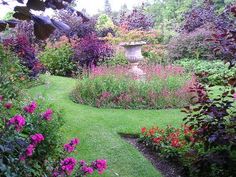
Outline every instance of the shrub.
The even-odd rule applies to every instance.
[[[228,65],[224,64],[224,62],[219,60],[210,61],[191,59],[183,59],[176,62],[174,63],[178,64],[186,69],[186,71],[193,72],[198,76],[200,76],[199,79],[200,82],[204,84],[213,85],[211,86],[218,85],[225,85],[228,79],[235,76],[236,70],[235,68],[228,69]]]
[[[14,98],[18,97],[22,89],[23,90],[25,87],[25,85],[28,81],[27,69],[23,66],[20,64],[20,60],[10,51],[9,50],[5,50],[3,46],[1,44],[0,47],[0,93],[6,98]]]
[[[43,69],[41,64],[35,55],[35,50],[25,35],[17,35],[19,36],[8,38],[10,39],[5,39],[3,42],[4,47],[8,48],[9,49],[12,51],[19,57],[21,64],[25,66],[29,71],[29,76],[32,77],[36,77],[41,71]]]
[[[148,109],[182,107],[189,103],[191,95],[191,93],[188,93],[188,89],[195,81],[194,76],[192,79],[190,75],[184,74],[183,68],[170,66],[165,67],[159,66],[154,67],[148,67],[143,69],[147,73],[145,82],[135,80],[136,78],[128,75],[129,72],[127,67],[113,67],[109,68],[103,67],[98,67],[93,69],[90,77],[80,80],[76,88],[72,93],[73,100],[80,103],[87,104],[98,107],[124,108],[141,109],[143,108]]]
[[[197,103],[188,107],[186,107],[183,111],[187,114],[184,120],[186,124],[196,131],[194,137],[196,141],[202,142],[203,146],[203,150],[201,154],[197,156],[196,160],[192,162],[191,167],[192,173],[196,176],[215,176],[216,174],[220,176],[235,176],[236,174],[235,167],[236,163],[235,156],[236,151],[235,150],[236,145],[235,138],[236,131],[235,130],[235,116],[236,114],[234,101],[235,103],[236,96],[234,88],[224,87],[219,94],[213,94],[212,90],[206,90],[203,86],[198,84],[191,90],[195,91],[199,94],[195,97]],[[233,86],[236,86],[235,81],[228,82]]]
[[[139,9],[134,9],[131,13],[127,14],[125,13],[121,15],[120,21],[120,25],[124,27],[129,30],[135,30],[133,29],[144,30],[149,30],[154,26],[154,22],[150,16],[146,13],[144,7],[143,7]]]
[[[0,109],[1,113],[0,126],[0,139],[1,145],[0,152],[1,156],[0,157],[1,165],[0,172],[1,176],[44,176],[48,167],[46,162],[52,158],[58,158],[60,150],[59,148],[61,140],[61,136],[60,129],[63,124],[63,120],[60,113],[54,109],[52,110],[52,105],[48,105],[43,102],[31,102],[29,104],[25,104],[21,102],[15,101],[11,101],[11,102],[1,99],[1,105]],[[38,106],[39,103],[45,106]]]
[[[75,151],[76,147],[79,143],[79,139],[75,138],[71,140],[63,146],[63,152],[61,149],[61,136],[60,129],[63,124],[63,120],[60,113],[51,109],[52,104],[48,110],[44,104],[39,104],[44,106],[40,106],[34,101],[26,104],[22,109],[19,102],[6,102],[1,95],[0,97],[0,109],[1,113],[0,130],[0,176],[51,176],[57,177],[66,176],[70,176],[74,174],[79,177],[94,173],[96,170],[100,175],[107,169],[107,161],[103,159],[98,159],[89,164],[88,164],[82,159],[78,164],[76,158],[70,157],[71,153]]]
[[[105,29],[109,29],[109,28],[113,29],[114,27],[113,21],[112,20],[109,16],[105,14],[102,14],[98,17],[96,25],[96,29],[99,31]]]
[[[175,60],[185,58],[207,59],[210,59],[214,57],[214,53],[211,49],[209,43],[205,41],[206,39],[211,37],[212,33],[212,32],[206,29],[202,28],[194,31],[190,33],[181,33],[175,37],[172,38],[167,46],[168,56],[171,60]]]
[[[39,55],[40,60],[51,74],[62,76],[69,76],[73,75],[76,71],[76,66],[73,60],[73,50],[71,46],[69,45],[64,44],[60,46],[55,48],[47,48],[42,52]]]
[[[121,51],[117,51],[115,55],[109,59],[103,62],[102,65],[111,66],[123,66],[128,65],[128,61],[125,55],[124,51],[120,50]]]
[[[75,56],[74,60],[79,63],[82,67],[90,68],[94,65],[97,66],[98,62],[102,62],[113,55],[113,49],[111,45],[104,40],[100,39],[94,34],[93,34],[91,35],[90,35],[80,39],[80,40],[74,47],[75,52]]]

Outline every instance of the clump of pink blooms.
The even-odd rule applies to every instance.
[[[31,157],[33,154],[35,150],[35,149],[39,143],[40,143],[44,140],[44,136],[42,134],[38,133],[37,134],[31,135],[30,140],[31,142],[27,147],[24,153],[20,156],[20,160],[23,161],[28,157]]]
[[[9,126],[13,125],[16,131],[18,131],[18,132],[22,130],[22,129],[25,125],[26,122],[24,117],[20,115],[16,115],[10,119],[8,123],[8,125],[11,125]]]
[[[79,143],[79,139],[77,138],[75,138],[71,140],[70,143],[64,145],[64,149],[65,151],[70,153],[74,151],[76,147]]]
[[[4,104],[4,107],[7,109],[11,109],[13,106],[14,105],[10,102],[8,102]]]
[[[37,107],[37,103],[34,101],[32,102],[28,105],[23,108],[26,112],[30,114],[34,113],[34,112]]]
[[[148,80],[150,80],[154,78],[155,77],[157,77],[161,79],[165,79],[168,77],[172,76],[181,75],[185,72],[183,67],[171,65],[166,66],[160,65],[157,65],[153,66],[140,66],[140,67],[146,74],[147,81]],[[129,73],[129,67],[122,66],[110,67],[100,66],[98,67],[94,67],[92,68],[91,77],[104,76],[112,75],[118,77],[127,76],[127,73]],[[130,75],[128,76],[132,77],[134,76]]]
[[[102,174],[107,168],[107,161],[103,159],[99,160],[101,159],[99,159],[97,160],[93,162],[92,161],[92,166],[96,169],[97,169],[99,174]]]
[[[71,175],[75,167],[77,162],[75,158],[71,157],[69,157],[65,158],[64,160],[62,160],[60,164],[61,166],[62,171],[66,173],[64,174]]]
[[[53,111],[52,109],[47,109],[46,111],[41,114],[42,118],[45,120],[50,121],[52,119]]]

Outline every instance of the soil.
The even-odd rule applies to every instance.
[[[131,144],[143,154],[145,158],[149,160],[158,171],[165,177],[187,177],[184,173],[183,167],[182,167],[174,162],[168,161],[161,158],[157,156],[157,154],[143,144],[138,142],[138,138],[135,136],[123,136],[123,138]]]

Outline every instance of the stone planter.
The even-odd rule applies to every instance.
[[[143,79],[145,78],[145,74],[142,69],[138,68],[138,66],[139,62],[143,60],[143,57],[141,51],[141,47],[147,43],[142,41],[140,42],[126,42],[119,44],[125,48],[125,55],[127,58],[127,59],[132,66],[130,70],[129,70],[131,74],[132,74],[139,79]]]

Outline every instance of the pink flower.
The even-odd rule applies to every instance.
[[[71,175],[75,167],[77,162],[76,159],[75,159],[71,157],[69,157],[65,158],[65,159],[61,161],[60,166],[61,164],[61,168],[67,175]]]
[[[25,152],[26,156],[30,157],[31,156],[32,156],[35,149],[35,146],[31,144],[27,147],[27,148]]]
[[[93,168],[85,166],[84,167],[83,165],[82,170],[86,176],[86,174],[93,174],[94,171]]]
[[[236,93],[235,94],[234,92],[233,97],[236,101]]]
[[[50,121],[52,118],[53,110],[52,109],[48,109],[43,113],[41,114],[43,118],[44,119],[48,121]]]
[[[80,160],[80,165],[82,166],[86,165],[86,162],[84,160]]]
[[[5,102],[4,107],[7,109],[11,109],[13,106],[14,105],[10,102],[6,103]]]
[[[31,113],[35,113],[34,112],[37,107],[37,103],[33,101],[34,102],[32,102],[28,105],[23,108],[25,112],[26,111],[28,113],[33,114]]]
[[[42,134],[38,133],[38,134],[31,135],[31,143],[36,146],[38,144],[42,141],[44,140],[44,136]]]
[[[64,150],[70,153],[71,152],[73,152],[75,150],[76,146],[79,142],[79,139],[77,138],[75,138],[71,140],[70,143],[64,145]]]
[[[97,160],[93,162],[92,161],[92,166],[96,169],[97,169],[99,174],[102,174],[107,168],[107,161],[103,159],[99,160],[101,159],[99,159]]]
[[[25,118],[20,115],[16,115],[10,119],[8,123],[10,125],[14,125],[16,130],[17,132],[18,130],[18,132],[22,130],[22,129],[25,124]]]

